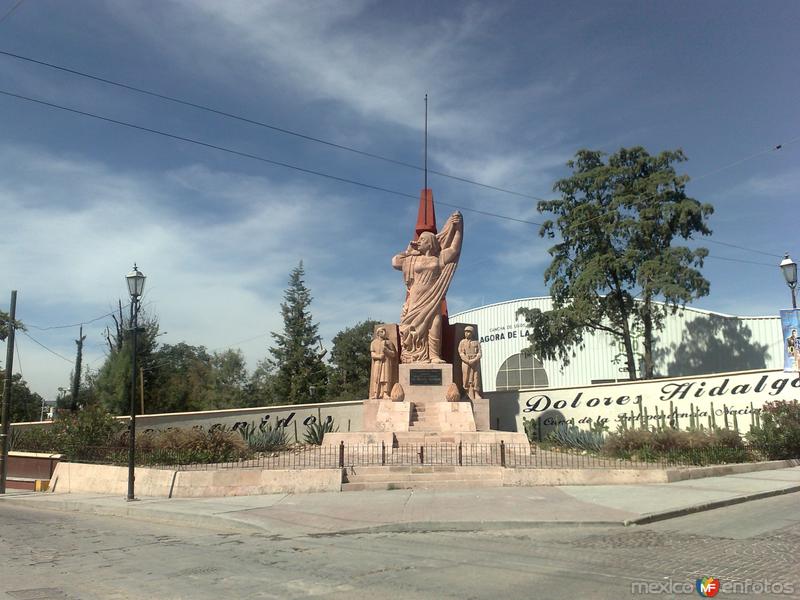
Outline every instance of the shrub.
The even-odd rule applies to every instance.
[[[81,459],[86,457],[93,447],[113,445],[125,426],[99,406],[89,406],[79,412],[63,414],[57,417],[52,424],[26,428],[15,434],[14,450],[37,452],[52,452],[64,454],[67,460]]]
[[[736,431],[720,429],[709,432],[696,430],[684,431],[668,428],[656,431],[628,429],[609,435],[603,447],[603,453],[616,458],[650,461],[660,460],[681,464],[702,465],[752,461],[753,457]]]
[[[307,444],[314,445],[321,445],[325,434],[329,432],[333,432],[338,431],[338,427],[333,428],[334,424],[333,419],[329,417],[329,418],[323,421],[315,421],[306,425],[306,429],[304,435],[304,440]]]
[[[245,441],[235,432],[220,428],[212,428],[207,431],[198,427],[190,429],[178,429],[172,428],[159,431],[148,431],[136,435],[136,447],[141,456],[141,462],[151,464],[181,464],[227,462],[248,458],[251,453]],[[120,446],[125,446],[127,433],[120,438]]]
[[[284,427],[263,423],[257,428],[249,425],[244,428],[239,430],[243,438],[252,452],[268,452],[282,450],[289,446],[286,430]]]
[[[10,450],[33,452],[55,452],[58,447],[55,435],[55,429],[50,425],[39,425],[22,428],[18,427],[11,427]]]
[[[770,459],[777,459],[800,458],[800,404],[796,401],[791,402],[783,401],[774,401],[764,405],[760,416],[761,426],[752,428],[747,437],[756,449]]]

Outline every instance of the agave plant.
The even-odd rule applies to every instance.
[[[525,432],[529,442],[532,443],[542,441],[539,439],[538,422],[538,417],[530,419],[523,418],[523,424]]]
[[[596,452],[600,450],[604,442],[604,433],[601,431],[591,431],[581,430],[578,426],[565,423],[559,423],[556,429],[551,432],[548,437],[551,442],[562,446],[575,448],[583,450]]]
[[[249,426],[239,430],[251,450],[258,452],[268,452],[285,449],[289,444],[287,434],[285,428],[280,426],[265,423],[257,428]]]
[[[321,445],[325,434],[329,432],[339,431],[337,426],[334,430],[334,423],[332,418],[329,418],[324,421],[317,420],[307,425],[304,435],[304,440],[307,444],[316,445]]]

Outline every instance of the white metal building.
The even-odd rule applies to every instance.
[[[544,311],[552,309],[550,296],[514,300],[485,306],[450,315],[450,323],[472,323],[478,326],[483,356],[481,363],[484,392],[537,387],[551,387],[556,388],[610,382],[627,379],[623,348],[619,347],[616,339],[603,331],[584,337],[584,348],[575,348],[569,365],[522,356],[521,351],[528,346],[525,319],[515,316],[518,308],[538,308]],[[783,344],[780,317],[739,317],[687,307],[674,315],[666,317],[664,329],[658,334],[654,349],[657,376],[682,376],[759,369],[781,369],[783,365]],[[641,356],[640,344],[636,341],[634,349]]]

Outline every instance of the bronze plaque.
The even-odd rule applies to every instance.
[[[411,385],[434,386],[442,386],[442,370],[438,369],[411,369],[409,377]]]

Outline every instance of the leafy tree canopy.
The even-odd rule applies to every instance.
[[[11,403],[9,408],[10,422],[20,422],[39,421],[41,416],[41,412],[43,400],[39,394],[31,391],[28,386],[27,382],[23,379],[21,374],[17,373],[12,376]],[[3,370],[0,370],[0,398],[4,389],[5,375]]]
[[[607,333],[622,342],[629,376],[634,380],[637,375],[637,361],[633,349],[633,338],[641,334],[644,348],[644,375],[652,378],[654,369],[652,348],[654,333],[663,326],[663,316],[708,293],[709,284],[699,271],[708,252],[705,248],[690,248],[673,244],[678,239],[690,240],[697,234],[709,235],[707,220],[714,208],[685,195],[686,176],[677,174],[673,165],[687,160],[681,150],[666,151],[652,157],[643,147],[621,148],[604,162],[604,153],[581,149],[567,165],[572,169],[572,176],[557,181],[553,189],[562,195],[558,199],[538,202],[538,211],[553,215],[540,229],[540,236],[558,240],[549,250],[553,260],[545,273],[545,283],[549,285],[554,310],[544,313],[537,309],[520,309],[532,330],[530,350],[543,358],[568,363],[575,348],[582,345],[584,335],[598,331]],[[653,300],[662,300],[665,304],[654,304]]]
[[[369,380],[371,364],[370,345],[373,335],[374,329],[378,322],[373,320],[367,320],[340,331],[333,339],[333,347],[331,353],[332,370],[329,385],[329,400],[353,400],[367,398],[369,391]]]
[[[125,312],[120,301],[117,314],[112,315],[114,326],[106,329],[106,339],[108,346],[108,356],[96,374],[86,380],[92,389],[86,392],[98,401],[112,414],[130,414],[130,401],[132,336],[131,315]],[[159,333],[159,325],[157,317],[141,310],[138,317],[139,331],[137,335],[137,367],[143,367],[147,372],[151,367]]]

